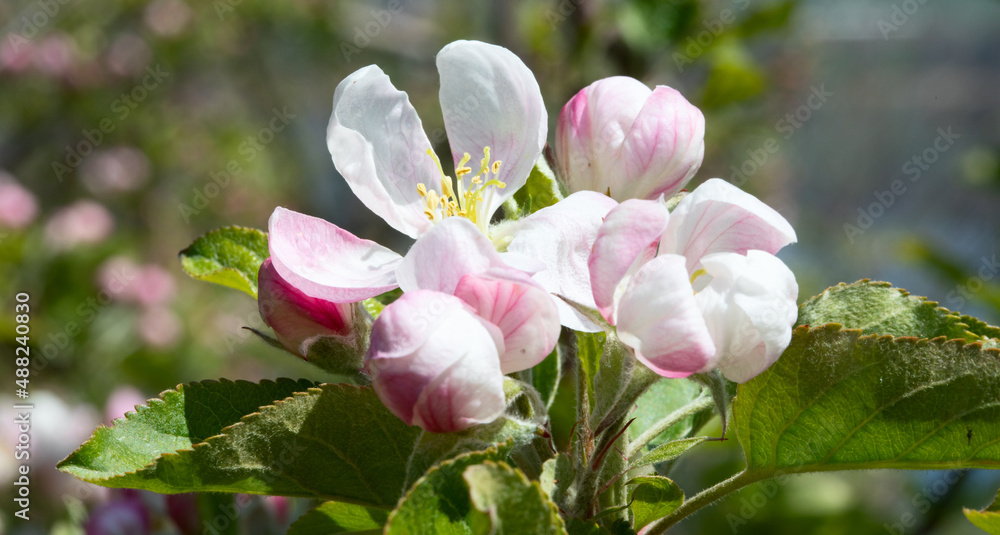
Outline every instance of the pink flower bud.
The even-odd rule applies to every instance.
[[[325,337],[352,338],[353,312],[351,303],[337,303],[307,296],[279,275],[269,257],[261,266],[258,277],[258,306],[261,317],[274,331],[279,342],[290,351],[303,357],[308,356],[309,347],[318,340]]]
[[[558,173],[571,192],[586,190],[609,192],[611,197],[620,202],[631,198],[654,199],[662,195],[670,196],[680,191],[700,167],[704,154],[705,119],[699,109],[692,105],[677,91],[667,86],[657,86],[653,91],[637,80],[626,77],[610,77],[593,83],[576,94],[562,109],[557,126],[555,151]]]
[[[462,300],[454,296],[430,290],[418,290],[406,293],[382,312],[372,329],[371,343],[366,360],[374,389],[385,405],[404,422],[438,433],[459,431],[477,424],[491,422],[501,415],[505,408],[500,358],[504,351],[503,335],[498,327],[481,318]]]

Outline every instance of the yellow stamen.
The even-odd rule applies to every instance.
[[[458,216],[468,219],[474,223],[486,234],[489,222],[487,211],[497,190],[506,187],[505,183],[496,178],[502,165],[501,161],[490,161],[490,147],[484,147],[484,156],[480,163],[480,170],[467,181],[463,178],[472,173],[473,169],[466,165],[472,157],[466,152],[456,167],[455,174],[459,180],[455,181],[444,173],[440,161],[430,148],[426,152],[434,161],[440,173],[440,195],[434,190],[429,190],[424,183],[417,184],[417,189],[425,204],[424,212],[431,221],[438,222],[447,217]]]

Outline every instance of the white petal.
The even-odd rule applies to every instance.
[[[679,254],[687,257],[687,266],[690,274],[697,270],[702,258],[709,254],[721,252],[745,253],[751,249],[759,249],[774,254],[784,246],[797,240],[794,229],[779,213],[753,196],[720,179],[710,179],[683,198],[671,214],[670,220],[661,242],[660,252]]]
[[[588,263],[592,248],[603,219],[617,203],[603,194],[582,190],[553,205],[545,208],[524,219],[520,227],[515,231],[513,240],[508,247],[509,251],[532,257],[542,262],[547,268],[532,277],[550,293],[597,310],[591,287]],[[557,297],[556,302],[563,325],[579,331],[599,332],[602,328]]]
[[[398,254],[372,241],[362,239],[324,220],[278,207],[269,219],[269,250],[275,271],[289,284],[307,296],[339,303],[361,301],[397,287],[395,271],[402,259]]]
[[[547,132],[547,115],[538,84],[531,72],[518,57],[505,48],[476,41],[456,41],[442,48],[437,57],[437,64],[441,79],[440,100],[449,142],[456,165],[466,152],[471,156],[469,165],[474,172],[478,170],[484,147],[491,147],[491,159],[502,161],[498,178],[507,185],[492,196],[485,195],[488,205],[485,213],[487,218],[508,198],[524,185],[545,144]]]
[[[705,317],[706,324],[718,349],[717,365],[730,380],[743,383],[758,375],[777,360],[790,342],[792,328],[797,316],[796,304],[798,289],[794,275],[780,259],[764,251],[752,250],[745,256],[733,253],[717,253],[703,258],[703,265],[711,281],[695,298]]]
[[[627,276],[655,255],[658,242],[667,224],[669,214],[663,200],[648,200],[629,199],[610,211],[599,230],[588,262],[594,299],[603,316],[614,326],[614,305],[625,285]]]
[[[490,241],[476,226],[466,219],[459,217],[449,217],[438,224],[429,232],[417,240],[406,254],[396,273],[401,288],[407,292],[419,289],[440,291],[452,295],[460,279],[467,274],[481,273],[492,267],[503,267],[504,263]]]
[[[657,374],[667,377],[683,377],[713,368],[715,348],[701,313],[694,299],[694,293],[685,268],[683,257],[668,254],[659,256],[647,263],[637,271],[619,303],[617,331],[620,339],[635,350],[638,359]]]
[[[336,89],[333,101],[333,111],[327,131],[327,144],[337,170],[345,178],[355,195],[370,209],[394,228],[414,239],[433,225],[424,213],[424,203],[417,190],[417,183],[425,183],[431,190],[440,180],[440,173],[434,161],[426,152],[431,146],[419,119],[405,92],[398,91],[378,67],[373,65],[358,70],[343,80]]]

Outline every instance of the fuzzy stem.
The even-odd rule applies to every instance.
[[[705,490],[687,500],[679,507],[670,514],[652,523],[644,535],[660,535],[672,526],[698,510],[707,506],[727,495],[751,484],[768,478],[743,471]]]

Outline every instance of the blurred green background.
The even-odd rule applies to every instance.
[[[620,74],[677,88],[706,113],[706,162],[692,184],[722,176],[767,201],[794,224],[800,240],[781,255],[798,276],[801,300],[843,280],[883,279],[995,324],[1000,323],[1000,240],[1000,3],[989,1],[539,0],[502,1],[410,0],[264,2],[255,0],[85,2],[80,0],[3,0],[0,5],[0,345],[7,384],[0,387],[0,481],[0,533],[212,533],[193,500],[98,489],[56,472],[53,466],[102,424],[177,383],[222,377],[253,380],[283,376],[328,379],[315,369],[253,339],[242,327],[262,325],[250,297],[187,279],[180,271],[176,253],[205,231],[232,224],[263,228],[277,204],[323,217],[360,235],[405,251],[408,241],[362,207],[335,171],[324,143],[333,90],[344,75],[375,62],[410,96],[439,152],[448,153],[437,97],[436,51],[454,39],[477,39],[507,46],[522,58],[537,76],[549,110],[550,140],[559,110],[570,96],[597,78]],[[993,498],[1000,476],[987,472],[866,472],[801,476],[779,485],[758,484],[678,526],[677,533],[799,534],[976,533],[959,512],[962,506],[981,508]],[[14,461],[14,298],[19,291],[30,294],[32,351],[31,521],[13,518]],[[739,446],[733,440],[701,446],[674,475],[689,494],[728,476],[740,467]],[[240,499],[233,522],[245,533],[280,533],[307,505],[296,500]]]

